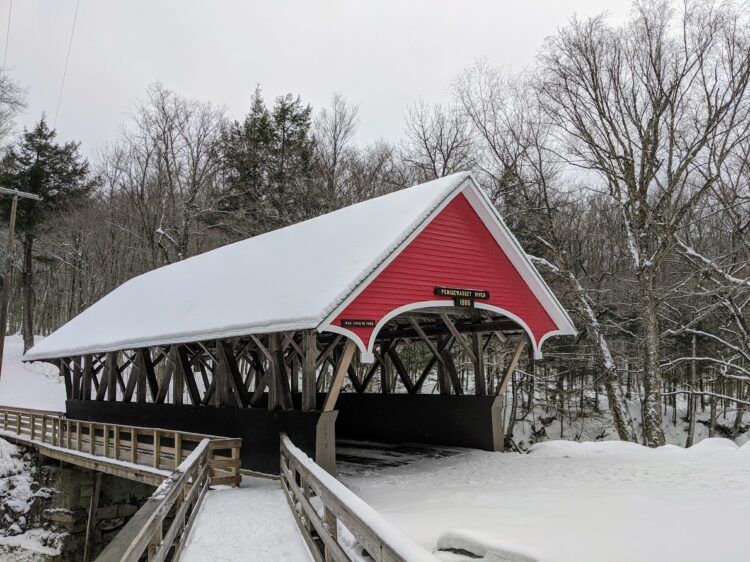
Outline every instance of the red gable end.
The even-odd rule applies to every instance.
[[[339,327],[343,325],[360,338],[367,349],[371,349],[371,337],[376,325],[384,318],[397,309],[419,303],[443,301],[451,305],[454,299],[435,295],[435,287],[469,288],[489,291],[489,298],[475,301],[501,310],[503,314],[523,323],[526,330],[532,334],[537,347],[544,336],[558,328],[495,240],[462,192],[456,196],[411,242],[338,316],[332,324]],[[367,321],[364,326],[351,326],[353,320]]]

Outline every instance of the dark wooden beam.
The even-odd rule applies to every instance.
[[[177,354],[183,378],[187,388],[189,397],[192,405],[198,405],[201,403],[200,394],[196,384],[195,377],[188,354],[187,349],[184,345],[179,345],[177,348]]]
[[[109,381],[109,366],[106,360],[101,360],[101,370],[102,368],[101,378],[97,387],[96,396],[96,401],[104,401],[108,387]]]
[[[123,393],[123,401],[128,402],[132,399],[136,386],[138,375],[138,367],[140,362],[137,353],[131,358],[127,381]]]
[[[446,348],[441,352],[447,373],[453,386],[454,394],[460,395],[464,394],[463,389],[450,350]]]
[[[185,383],[185,376],[181,366],[178,352],[177,345],[170,346],[169,357],[169,361],[172,371],[172,403],[178,405],[182,405],[184,401]]]
[[[274,367],[274,380],[276,388],[276,406],[286,410],[293,409],[293,404],[291,396],[291,392],[289,382],[289,377],[286,368],[284,349],[281,345],[281,339],[280,334],[276,335],[271,335],[276,338],[276,343]]]
[[[110,402],[116,401],[117,393],[117,380],[119,373],[117,363],[118,352],[108,352],[106,358],[105,373],[104,377],[106,381],[107,393],[106,399]]]
[[[136,403],[145,403],[147,395],[147,381],[146,370],[144,362],[144,355],[141,349],[136,351],[136,356],[134,366],[135,371],[131,371],[131,377],[135,376],[136,384]]]
[[[150,394],[152,402],[155,402],[158,392],[158,382],[155,373],[154,364],[151,357],[151,353],[149,348],[143,348],[139,350],[142,356],[142,365],[145,378]]]
[[[476,332],[471,335],[472,350],[474,355],[473,366],[474,373],[475,393],[477,395],[486,395],[487,393],[485,368],[484,355],[484,348],[482,344],[482,333]]]
[[[317,332],[314,330],[309,330],[303,334],[303,354],[302,377],[302,402],[301,409],[304,411],[310,411],[316,409],[316,369],[317,347]]]
[[[92,375],[93,359],[92,355],[88,354],[83,356],[83,383],[81,400],[91,400]]]
[[[526,338],[524,337],[520,339],[513,356],[508,366],[499,383],[495,393],[497,395],[503,395],[507,388],[513,374],[520,360],[523,349],[526,344]]]
[[[236,360],[229,343],[223,340],[217,340],[217,348],[219,359],[224,365],[225,372],[228,376],[228,381],[236,402],[239,407],[247,407],[248,403],[248,398]]]
[[[356,348],[356,344],[351,340],[347,340],[347,342],[336,369],[327,395],[323,407],[323,412],[329,412],[334,410],[346,373],[354,355]]]
[[[415,391],[414,385],[407,370],[403,364],[400,357],[397,352],[397,347],[393,346],[388,351],[388,355],[393,363],[397,373],[409,394],[413,394]]]

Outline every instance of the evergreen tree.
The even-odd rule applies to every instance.
[[[222,203],[222,210],[231,213],[240,220],[240,235],[253,235],[284,226],[315,215],[318,209],[316,183],[313,177],[313,139],[311,133],[311,107],[302,103],[301,99],[290,94],[277,98],[271,111],[265,104],[260,89],[256,88],[252,99],[250,111],[242,123],[234,122],[224,131],[223,144],[226,190]]]
[[[0,171],[0,186],[41,195],[43,201],[19,200],[17,209],[16,230],[21,238],[23,253],[21,276],[21,285],[23,300],[23,318],[22,329],[25,351],[33,345],[34,328],[33,323],[34,309],[33,246],[36,239],[52,219],[85,199],[90,192],[92,184],[88,179],[88,163],[79,153],[79,144],[72,142],[61,144],[55,143],[56,131],[49,129],[44,116],[32,130],[25,130],[18,143],[10,147],[3,159]],[[0,203],[3,216],[8,219],[12,200],[6,197]]]

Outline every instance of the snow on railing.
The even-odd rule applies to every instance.
[[[369,556],[377,562],[384,561],[433,562],[437,560],[431,553],[411,540],[360,498],[317,464],[291,442],[288,436],[283,434],[281,438],[281,483],[295,519],[311,553],[317,562],[329,561],[346,562],[354,559],[347,554],[348,546],[344,544],[339,533],[339,522],[352,535]],[[313,503],[322,503],[322,515]]]
[[[203,499],[210,485],[209,453],[211,444],[209,439],[204,439],[166,480],[157,489],[147,501],[134,515],[97,558],[97,562],[138,562],[146,553],[149,561],[177,560],[180,554]],[[173,511],[174,517],[165,529],[166,518]]]

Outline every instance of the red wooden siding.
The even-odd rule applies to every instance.
[[[496,306],[517,315],[528,325],[538,343],[546,333],[558,329],[554,323],[485,226],[463,194],[459,194],[422,231],[348,306],[332,323],[340,327],[343,320],[372,320],[376,323],[391,311],[407,304],[428,301],[443,300],[452,303],[452,298],[434,296],[434,287],[439,286],[489,290],[490,298],[481,302]],[[357,334],[368,348],[373,327],[347,328]]]

